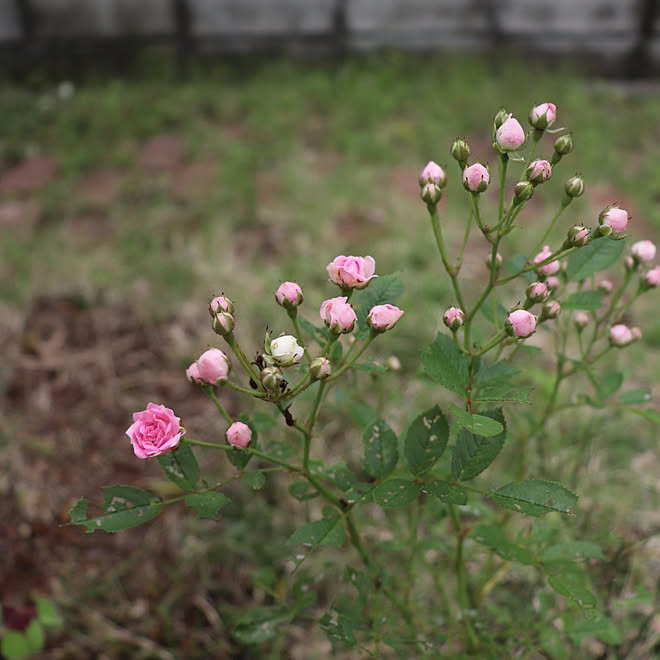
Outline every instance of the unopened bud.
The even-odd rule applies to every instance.
[[[559,162],[563,156],[569,154],[574,149],[574,140],[571,133],[567,133],[557,138],[554,143],[554,152],[551,159],[551,163],[553,166]]]
[[[437,164],[434,161],[430,161],[423,169],[419,177],[420,188],[425,186],[425,185],[430,183],[434,184],[439,188],[443,188],[446,184],[446,176],[444,170]]]
[[[533,128],[540,130],[544,130],[554,124],[556,117],[556,106],[552,103],[543,103],[532,108],[529,117],[529,122]]]
[[[310,375],[313,380],[326,380],[331,374],[332,369],[330,360],[325,357],[317,357],[310,363]]]
[[[582,178],[576,175],[570,178],[565,182],[564,189],[567,196],[571,198],[575,198],[581,196],[584,192],[585,187],[584,182]]]
[[[463,172],[463,186],[469,191],[473,193],[480,193],[485,191],[488,187],[490,176],[488,168],[479,163],[474,164],[465,168]]]
[[[557,301],[551,300],[553,301],[546,301],[543,305],[541,314],[540,321],[556,318],[560,313],[561,309],[560,305]]]
[[[281,369],[275,366],[270,366],[263,368],[260,374],[260,379],[266,390],[273,392],[281,390],[281,384],[284,380],[284,378]]]
[[[623,260],[625,269],[629,272],[631,272],[636,269],[638,264],[637,263],[632,257],[632,256],[627,255],[629,256],[625,256]]]
[[[463,139],[456,138],[454,141],[450,149],[451,156],[464,168],[471,154],[471,149],[468,143]]]
[[[212,317],[221,312],[225,312],[230,314],[234,314],[234,306],[231,300],[224,296],[220,296],[213,298],[209,305],[209,311]]]
[[[658,287],[660,284],[660,265],[643,274],[640,278],[640,288],[644,291],[649,289]]]
[[[533,303],[539,303],[544,301],[548,298],[549,294],[548,288],[545,283],[539,281],[531,283],[526,290],[526,295],[528,300]]]
[[[580,333],[589,323],[589,316],[584,312],[577,312],[574,314],[573,321],[576,328]]]
[[[612,282],[606,279],[599,282],[597,286],[598,290],[606,294],[610,294],[613,290],[614,286]]]
[[[389,371],[400,371],[402,366],[400,361],[398,357],[394,356],[391,356],[386,359],[385,366]]]
[[[495,259],[495,271],[497,275],[503,263],[503,259],[500,253],[497,251]],[[486,267],[490,270],[492,269],[492,253],[489,253],[486,259],[485,263]]]
[[[530,199],[534,193],[535,189],[534,185],[529,181],[519,181],[514,187],[514,199],[519,203],[526,201]]]
[[[656,252],[656,246],[651,240],[644,240],[643,241],[639,241],[633,244],[631,248],[631,252],[632,256],[638,263],[651,261],[654,259]]]
[[[610,227],[610,233],[613,231],[619,233],[625,231],[629,218],[628,212],[615,205],[606,208],[599,216],[599,223],[601,226],[601,231],[603,227]]]
[[[582,247],[588,244],[590,240],[590,230],[583,226],[577,225],[568,230],[567,237],[568,246]]]
[[[615,347],[622,348],[633,342],[636,338],[630,328],[623,324],[617,324],[610,328],[609,336],[610,344]],[[641,336],[641,330],[639,334]]]
[[[551,176],[551,168],[550,164],[547,160],[537,159],[528,165],[525,175],[529,182],[538,185],[548,180]]]
[[[526,338],[530,336],[534,333],[536,327],[537,319],[534,315],[527,311],[519,309],[510,313],[504,324],[506,332],[511,336],[519,338]]]
[[[233,332],[235,324],[234,316],[230,313],[226,312],[220,312],[215,315],[212,324],[212,328],[215,333],[221,336],[228,336]]]
[[[560,285],[560,280],[557,276],[553,275],[549,276],[548,276],[545,282],[548,288],[552,291],[556,290]]]
[[[303,301],[303,291],[297,283],[288,281],[281,284],[275,294],[275,298],[278,304],[288,310],[292,310],[299,306]]]
[[[456,332],[464,323],[464,312],[460,308],[450,307],[444,312],[443,317],[443,322],[452,332]]]
[[[422,187],[421,192],[421,198],[425,203],[433,205],[437,204],[440,200],[442,195],[440,188],[436,184],[432,183],[427,183]]]

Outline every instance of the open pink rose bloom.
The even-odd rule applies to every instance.
[[[327,270],[330,280],[341,287],[350,289],[354,288],[361,289],[366,287],[371,279],[375,278],[375,260],[370,256],[365,257],[347,256],[341,255],[337,257],[327,266]]]
[[[176,417],[173,411],[163,405],[149,403],[144,411],[137,412],[133,414],[134,423],[127,429],[126,433],[130,439],[136,456],[142,459],[159,456],[177,447],[184,432],[180,418]]]

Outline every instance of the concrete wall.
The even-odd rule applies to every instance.
[[[271,43],[275,39],[286,46],[287,40],[323,38],[331,41],[336,35],[338,11],[343,18],[343,37],[350,48],[361,50],[383,47],[397,47],[414,50],[481,47],[491,44],[494,39],[549,52],[600,54],[611,57],[629,53],[639,38],[643,7],[648,0],[471,0],[185,0],[189,17],[188,29],[192,38],[225,50],[247,50]],[[0,0],[0,44],[20,39],[24,27],[17,6],[27,7],[33,38],[40,39],[175,35],[177,28],[174,7],[178,0]],[[660,58],[660,11],[656,11],[649,47],[654,58]]]

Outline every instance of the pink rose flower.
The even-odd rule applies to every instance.
[[[275,297],[278,304],[288,309],[292,309],[300,305],[303,301],[303,295],[301,287],[296,282],[285,282],[280,285],[275,294]]]
[[[526,170],[526,178],[532,183],[537,185],[546,181],[551,177],[551,165],[547,160],[537,159],[530,163]]]
[[[615,232],[621,232],[625,231],[629,218],[627,211],[616,206],[611,206],[602,212],[599,217],[599,224],[603,226],[609,226]]]
[[[551,276],[547,277],[546,282],[548,289],[553,290],[557,289],[560,285],[560,281],[559,278],[553,275],[554,276]]]
[[[623,324],[618,324],[611,327],[609,335],[610,343],[614,346],[620,348],[627,346],[634,340],[634,335],[630,328]]]
[[[650,288],[654,288],[660,285],[660,265],[655,268],[650,270],[643,275],[642,276],[642,283],[646,285],[646,287]]]
[[[478,162],[466,168],[463,172],[463,184],[466,189],[471,192],[476,193],[484,192],[488,187],[490,176],[487,168]]]
[[[331,363],[329,359],[325,357],[317,357],[310,363],[310,374],[313,380],[325,380],[331,375],[332,369]]]
[[[529,120],[530,124],[535,128],[543,130],[551,126],[556,121],[556,106],[551,103],[543,103],[534,107],[533,107],[530,113]]]
[[[390,304],[385,304],[372,307],[368,313],[367,320],[368,325],[375,331],[381,333],[393,328],[404,312],[397,307]]]
[[[526,338],[532,335],[535,330],[537,318],[528,311],[519,309],[510,313],[505,323],[506,331],[512,336],[519,338]]]
[[[430,161],[421,172],[419,179],[420,186],[422,187],[426,184],[433,184],[439,188],[443,188],[446,183],[446,176],[444,170],[437,164],[433,161]]]
[[[557,259],[537,268],[537,271],[545,275],[555,275],[560,269],[560,264]],[[548,245],[545,245],[541,251],[537,254],[533,260],[534,265],[540,263],[551,257],[552,253]]]
[[[252,437],[252,432],[250,428],[247,424],[240,422],[234,422],[228,429],[226,432],[226,439],[231,446],[239,448],[245,448],[250,444]]]
[[[654,259],[656,252],[656,247],[654,243],[649,240],[643,240],[633,244],[631,248],[631,252],[634,259],[638,262],[646,262],[651,261]]]
[[[443,315],[443,322],[448,328],[454,332],[458,330],[462,326],[464,322],[464,313],[461,309],[452,306],[445,311]]]
[[[357,317],[353,308],[347,301],[347,297],[343,296],[329,299],[323,302],[320,309],[320,317],[332,332],[344,334],[351,332],[355,326],[357,321]]]
[[[214,317],[212,323],[212,329],[217,334],[225,337],[229,335],[233,332],[235,325],[235,318],[231,313],[225,312],[219,312]]]
[[[526,295],[529,300],[535,303],[542,302],[546,300],[549,296],[549,292],[548,288],[546,284],[542,282],[534,282],[527,286]]]
[[[561,310],[560,304],[556,301],[551,300],[544,303],[542,307],[541,320],[552,319],[556,318],[560,314]]]
[[[502,125],[497,129],[495,141],[498,146],[504,151],[514,151],[522,146],[525,141],[525,133],[519,122],[510,114]]]
[[[146,410],[134,413],[133,417],[134,423],[127,429],[126,433],[130,439],[136,456],[142,459],[158,456],[174,449],[178,446],[181,438],[185,431],[181,425],[181,421],[172,410],[162,405],[148,403]]]
[[[199,376],[202,382],[211,385],[220,384],[226,382],[231,368],[231,363],[229,358],[221,349],[213,348],[204,352],[197,360],[197,364]]]
[[[371,279],[378,276],[374,275],[375,267],[375,261],[371,256],[363,257],[348,256],[340,255],[333,260],[327,267],[327,271],[331,281],[343,288],[348,289],[356,288],[361,289],[366,287]]]

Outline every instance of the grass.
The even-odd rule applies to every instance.
[[[149,69],[121,81],[102,76],[79,84],[73,99],[59,99],[49,81],[30,88],[5,84],[0,100],[0,167],[8,168],[34,151],[50,155],[59,166],[56,180],[32,196],[42,208],[41,220],[31,234],[3,230],[0,303],[18,311],[44,298],[79,295],[91,305],[128,303],[145,324],[168,324],[184,316],[192,327],[180,352],[194,355],[209,340],[204,307],[211,295],[224,292],[236,302],[244,344],[257,345],[266,324],[278,331],[288,328],[284,314],[274,318],[272,294],[281,280],[296,278],[306,292],[305,315],[315,321],[316,303],[328,295],[324,266],[337,254],[372,254],[381,273],[400,271],[406,284],[404,320],[377,350],[381,359],[395,353],[404,365],[400,383],[409,381],[407,392],[395,394],[388,415],[395,430],[404,429],[413,413],[438,398],[417,374],[421,349],[432,341],[451,298],[449,283],[439,269],[425,211],[415,191],[417,172],[430,158],[447,165],[450,179],[441,216],[453,246],[459,246],[466,214],[457,169],[447,152],[454,136],[467,136],[477,157],[497,165],[489,145],[491,117],[502,104],[522,119],[533,102],[555,101],[561,122],[576,135],[576,151],[564,159],[539,199],[555,199],[564,179],[579,170],[589,192],[573,204],[555,240],[577,219],[591,225],[605,203],[627,200],[637,209],[630,231],[636,239],[660,237],[660,152],[660,96],[634,94],[617,84],[585,78],[565,66],[551,70],[529,61],[492,62],[462,57],[417,58],[385,53],[347,60],[339,65],[257,60],[198,67],[181,85]],[[563,481],[577,471],[585,513],[578,523],[585,537],[613,549],[653,527],[648,521],[658,504],[658,488],[642,479],[630,479],[638,464],[645,474],[657,472],[653,428],[629,417],[606,419],[597,411],[553,426],[547,440],[550,469]],[[172,648],[186,636],[168,619],[189,598],[191,583],[212,603],[219,602],[221,619],[234,620],[243,609],[268,602],[267,594],[250,586],[253,566],[282,562],[280,547],[292,525],[285,511],[261,532],[263,543],[254,544],[254,529],[263,524],[264,511],[253,511],[252,499],[226,513],[221,539],[210,529],[190,521],[177,539],[196,560],[169,558],[174,584],[165,591],[158,615],[151,614],[145,623],[126,624],[137,635],[149,636],[149,626],[164,626],[163,637]],[[213,174],[199,193],[172,194],[172,172],[153,174],[138,164],[144,142],[163,133],[183,136],[188,161],[208,164]],[[628,350],[626,365],[636,387],[653,387],[658,359],[648,355],[660,339],[660,323],[651,304],[635,312],[636,322],[644,327],[645,342]],[[84,201],[76,191],[81,178],[98,168],[121,172],[120,192],[107,205]],[[132,590],[112,610],[110,593],[125,578],[141,579],[130,565],[88,595],[86,603],[112,620],[125,620]],[[351,455],[360,435],[328,414],[324,452],[334,460]],[[630,593],[655,592],[655,573],[645,571],[643,551],[618,570],[617,578],[628,580]],[[516,250],[532,249],[534,232],[555,209],[541,200],[512,237]],[[489,606],[497,626],[528,628],[534,618],[514,603],[495,601]],[[218,583],[213,563],[246,553],[235,585]],[[475,245],[467,256],[465,269],[476,282],[482,276],[483,246]],[[567,435],[593,436],[576,459],[563,442]],[[498,459],[499,482],[517,460],[512,448]],[[531,373],[540,399],[548,387],[542,365]],[[323,556],[314,564],[322,593],[336,576],[323,574]],[[331,406],[346,416],[346,393],[339,390]],[[232,649],[224,623],[211,634],[223,638],[223,653]],[[202,608],[186,624],[206,631]],[[506,579],[524,589],[526,577],[513,571]],[[97,219],[87,235],[79,218],[91,215]],[[274,481],[267,496],[276,499],[285,485]],[[262,657],[280,657],[283,650],[261,647]],[[192,657],[207,643],[200,631]],[[284,643],[299,649],[295,630]],[[77,605],[64,599],[64,606],[74,616]],[[317,638],[318,658],[328,652]],[[510,305],[522,293],[510,289]],[[444,557],[441,541],[432,551]],[[439,509],[437,534],[444,523]],[[551,148],[547,137],[541,152]]]

